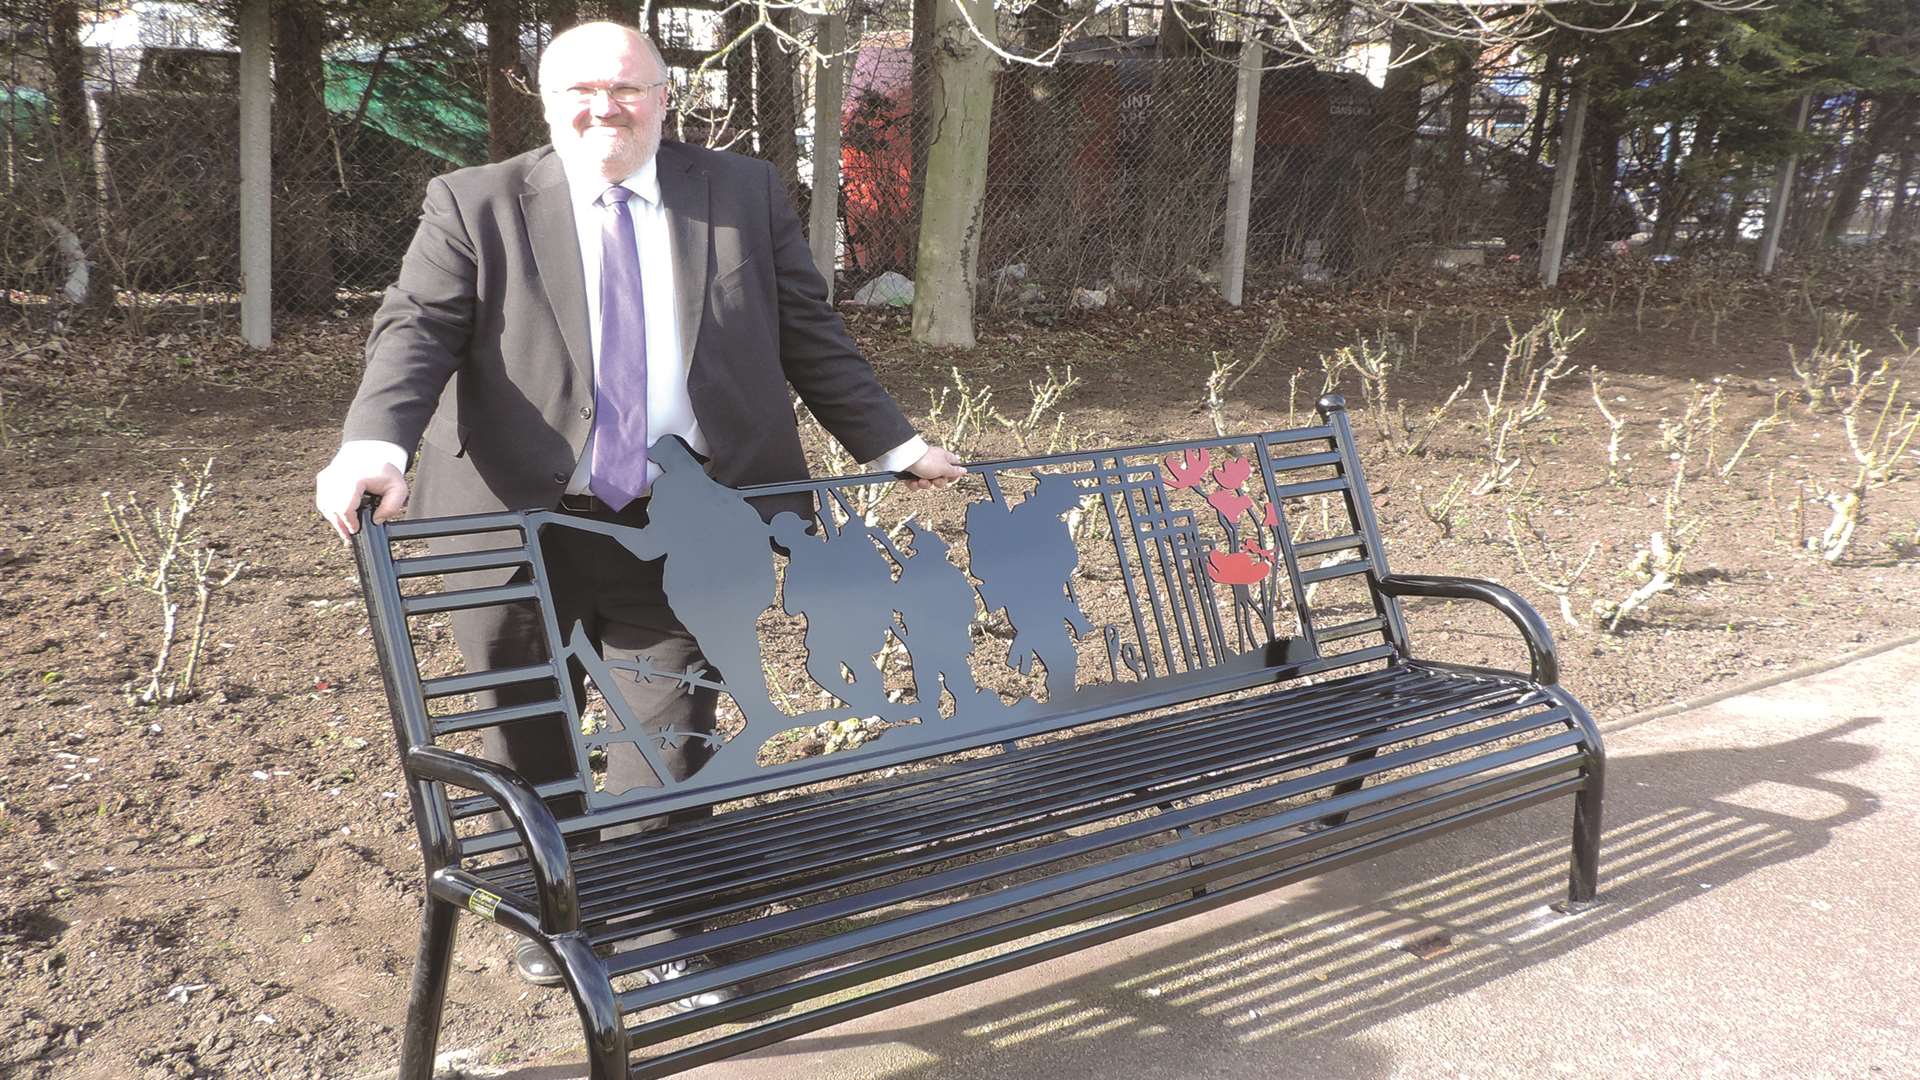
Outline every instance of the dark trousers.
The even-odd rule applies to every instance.
[[[705,662],[693,638],[668,607],[662,584],[663,561],[639,561],[609,537],[582,531],[549,527],[541,535],[558,629],[564,642],[578,622],[607,661],[641,660],[656,671],[677,672]],[[546,660],[545,631],[532,604],[514,604],[453,613],[453,634],[469,671],[534,664]],[[573,740],[562,716],[482,729],[483,755],[509,766],[533,785],[573,776],[577,768]],[[645,680],[628,671],[616,671],[612,687],[598,687],[603,697],[618,693],[646,731],[715,729],[716,692],[700,687],[689,693],[676,681]],[[613,793],[660,784],[643,757],[616,743],[608,754],[603,787]],[[670,739],[651,743],[677,781],[691,776],[714,752],[704,739]],[[515,704],[548,696],[545,687],[531,685],[501,689],[481,706]],[[578,515],[634,527],[646,524],[645,498],[616,514],[605,511]],[[665,827],[670,819],[661,816],[602,830],[602,840]],[[583,810],[577,797],[549,801],[561,819]],[[576,702],[582,700],[583,671],[571,672]],[[673,816],[672,821],[705,815],[703,810]],[[505,819],[496,819],[493,827],[506,828]]]

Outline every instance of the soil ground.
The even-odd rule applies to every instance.
[[[285,328],[271,351],[247,353],[225,326],[182,325],[143,338],[0,323],[0,740],[0,979],[0,1074],[23,1077],[344,1077],[392,1063],[415,936],[420,867],[350,559],[311,511],[311,476],[330,454],[356,377],[365,318],[342,314]],[[1914,322],[1915,274],[1881,267],[1804,274],[1768,288],[1671,273],[1642,293],[1637,276],[1596,272],[1551,296],[1487,276],[1359,292],[1278,291],[1235,311],[1203,298],[1155,311],[1110,310],[1039,326],[1011,317],[986,321],[979,350],[956,355],[911,345],[902,315],[850,313],[856,335],[907,410],[923,417],[955,365],[1010,418],[1026,412],[1029,385],[1073,366],[1062,431],[1089,448],[1209,434],[1204,385],[1215,358],[1265,358],[1228,392],[1220,416],[1231,431],[1276,428],[1302,422],[1322,384],[1321,356],[1387,329],[1400,340],[1389,395],[1417,419],[1473,375],[1421,454],[1401,453],[1367,411],[1355,414],[1393,567],[1407,572],[1477,575],[1513,585],[1546,613],[1560,638],[1565,682],[1602,719],[1619,717],[1913,632],[1920,593],[1920,453],[1906,449],[1889,483],[1871,490],[1850,549],[1832,565],[1805,547],[1828,526],[1826,494],[1852,485],[1859,470],[1837,404],[1810,411],[1791,359],[1809,355],[1822,313],[1861,310],[1848,335],[1881,357],[1904,353],[1885,328]],[[216,489],[198,524],[220,565],[245,564],[214,602],[197,695],[165,708],[132,703],[159,644],[157,604],[121,581],[130,557],[111,529],[101,496],[162,502],[173,478],[212,457]],[[1574,373],[1552,385],[1546,416],[1508,443],[1520,462],[1504,490],[1458,496],[1445,530],[1431,509],[1454,482],[1482,474],[1481,392],[1496,384],[1509,316],[1523,330],[1548,302],[1567,304]],[[515,1057],[517,1039],[571,1013],[563,995],[529,991],[506,972],[500,934],[463,928],[443,1048],[486,1044]],[[1442,605],[1411,612],[1420,647],[1442,658],[1520,664],[1506,631]],[[1635,591],[1635,553],[1697,518],[1674,585],[1607,632],[1594,607]],[[1660,425],[1680,421],[1698,388],[1721,388],[1720,427],[1676,462]],[[1609,482],[1608,437],[1584,368],[1601,371],[1625,458]],[[992,424],[963,442],[969,458],[1013,457],[1019,445]],[[1781,390],[1784,421],[1757,435],[1725,479],[1721,470]],[[1569,624],[1548,584],[1593,548],[1592,562],[1569,590]],[[1687,470],[1675,516],[1666,510],[1678,464]],[[1509,509],[1520,512],[1523,567],[1508,529]],[[1360,409],[1361,387],[1350,371],[1340,387]]]

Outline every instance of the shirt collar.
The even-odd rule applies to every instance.
[[[596,207],[599,199],[612,184],[596,173],[590,176],[577,176],[570,169],[567,174],[570,196],[577,214],[583,214],[589,208]],[[651,157],[636,170],[618,182],[639,198],[656,206],[662,201],[656,155]]]

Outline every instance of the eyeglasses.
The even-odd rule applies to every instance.
[[[579,104],[590,104],[599,94],[604,93],[615,103],[623,105],[633,105],[645,99],[652,90],[667,84],[665,79],[643,84],[622,84],[610,86],[595,86],[579,85],[548,91],[549,96]]]

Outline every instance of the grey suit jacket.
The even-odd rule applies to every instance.
[[[377,439],[420,450],[411,512],[422,516],[555,506],[577,464],[591,428],[592,365],[583,272],[564,169],[550,146],[498,163],[460,170],[431,180],[398,280],[386,293],[366,346],[367,368],[344,425],[345,439]],[[659,179],[672,237],[678,316],[694,412],[711,446],[710,474],[731,486],[803,478],[806,465],[787,390],[790,383],[826,427],[860,461],[878,457],[912,437],[913,427],[878,382],[830,305],[782,183],[764,161],[663,141],[658,152]]]

